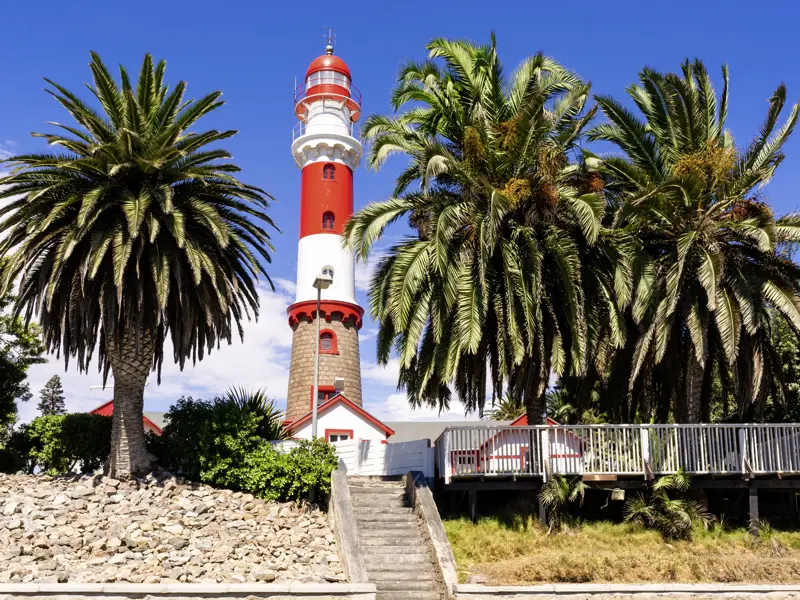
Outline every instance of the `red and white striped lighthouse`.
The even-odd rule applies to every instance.
[[[295,92],[295,113],[299,120],[293,135],[292,153],[301,173],[300,225],[297,268],[296,302],[288,308],[289,324],[294,330],[287,402],[287,420],[296,420],[311,411],[313,393],[315,344],[320,344],[319,399],[323,400],[335,393],[335,380],[344,380],[343,394],[359,407],[362,403],[358,333],[362,322],[363,310],[355,301],[354,254],[342,246],[342,228],[353,212],[353,173],[360,163],[363,149],[355,133],[355,123],[360,118],[361,95],[352,83],[349,68],[343,60],[333,55],[333,47],[329,42],[325,54],[311,61],[304,82]],[[316,307],[317,289],[312,285],[320,273],[332,277],[334,283],[322,291],[320,335],[317,339]]]

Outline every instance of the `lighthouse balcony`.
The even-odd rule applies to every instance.
[[[350,82],[346,87],[339,84],[331,85],[325,84],[309,86],[305,84],[296,87],[294,94],[295,112],[298,118],[302,119],[306,118],[306,113],[309,107],[322,102],[337,103],[348,107],[353,121],[359,120],[362,102],[362,98],[360,90]]]

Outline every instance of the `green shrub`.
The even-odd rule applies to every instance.
[[[300,500],[309,497],[313,489],[318,497],[328,496],[330,489],[331,474],[337,465],[337,459],[334,448],[323,440],[319,438],[313,441],[303,440],[287,454],[280,453],[270,444],[263,444],[248,455],[245,465],[237,470],[238,488],[269,500]]]
[[[330,492],[330,474],[337,464],[334,448],[322,440],[301,442],[288,453],[280,453],[261,434],[268,431],[271,438],[275,435],[275,425],[281,415],[267,402],[242,402],[242,393],[210,401],[181,398],[167,413],[167,424],[160,439],[149,436],[148,448],[165,468],[211,485],[249,492],[265,499],[286,501],[307,498],[313,488],[320,499]]]
[[[559,530],[574,524],[575,520],[569,511],[570,507],[574,505],[582,506],[587,487],[585,483],[578,478],[567,478],[555,473],[542,487],[539,495],[539,499],[547,510],[547,518],[550,531]]]
[[[242,465],[246,455],[256,449],[263,440],[257,435],[259,420],[257,416],[229,402],[196,400],[190,397],[182,397],[166,414],[167,425],[163,429],[161,444],[151,443],[151,447],[162,466],[174,472],[181,473],[188,478],[224,486],[230,486],[231,471]]]
[[[13,434],[8,446],[16,455],[16,461],[21,462],[25,471],[32,472],[37,468],[50,474],[64,474],[79,466],[83,472],[93,472],[100,468],[110,452],[110,442],[112,417],[82,413],[75,413],[66,415],[52,415],[39,417]]]
[[[690,540],[695,526],[708,527],[713,518],[699,503],[683,498],[682,494],[689,490],[691,479],[684,471],[680,470],[673,474],[661,477],[646,488],[644,492],[633,497],[626,502],[624,520],[639,527],[653,529],[659,532],[665,540]]]

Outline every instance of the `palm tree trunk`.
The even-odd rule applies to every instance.
[[[528,423],[530,426],[543,424],[544,420],[543,411],[544,413],[544,396],[531,393],[527,393],[525,396],[524,401]]]
[[[152,469],[154,460],[146,449],[143,421],[143,395],[145,385],[153,364],[154,341],[150,334],[142,334],[137,348],[136,341],[130,336],[117,348],[113,342],[107,341],[107,353],[114,379],[114,407],[111,440],[111,451],[105,466],[105,471],[108,476],[123,479],[146,473]]]
[[[702,395],[704,375],[704,368],[697,360],[693,350],[689,348],[687,359],[687,368],[685,373],[686,387],[685,400],[686,404],[685,411],[685,422],[690,423],[700,423],[702,420],[703,409],[702,402]]]

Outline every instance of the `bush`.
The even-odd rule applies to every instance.
[[[32,473],[39,469],[50,474],[63,474],[71,471],[78,465],[83,472],[93,472],[100,468],[110,452],[111,417],[81,413],[64,415],[53,415],[39,417],[12,434],[5,449],[3,470],[7,472],[22,470]]]
[[[323,440],[318,439],[311,441],[303,440],[287,454],[279,453],[271,444],[262,444],[248,455],[246,462],[237,472],[237,488],[268,500],[301,500],[310,496],[312,489],[316,491],[317,497],[326,496],[330,493],[331,472],[337,467],[337,459],[334,448]]]
[[[160,439],[149,437],[148,446],[165,468],[211,485],[249,492],[268,500],[300,500],[307,497],[313,488],[320,498],[330,492],[330,474],[337,464],[334,448],[322,440],[304,441],[287,453],[282,453],[259,434],[268,431],[271,438],[279,415],[272,406],[260,411],[261,403],[243,402],[229,394],[226,398],[209,401],[182,398],[167,413],[167,424]]]
[[[243,464],[246,456],[260,445],[262,440],[257,434],[260,419],[249,411],[229,402],[196,400],[190,397],[182,397],[166,414],[167,424],[163,430],[161,444],[151,443],[151,447],[162,465],[172,471],[181,473],[188,478],[225,486],[230,486],[231,472]]]
[[[543,486],[539,495],[539,499],[547,510],[547,518],[550,531],[559,530],[574,524],[575,520],[569,512],[570,506],[577,504],[582,506],[587,485],[578,478],[567,478],[555,473]]]
[[[633,524],[639,527],[653,529],[659,532],[665,540],[690,540],[695,526],[708,527],[714,518],[699,504],[680,496],[690,488],[690,477],[682,470],[674,474],[660,477],[644,492],[628,500],[625,505],[625,521]]]

